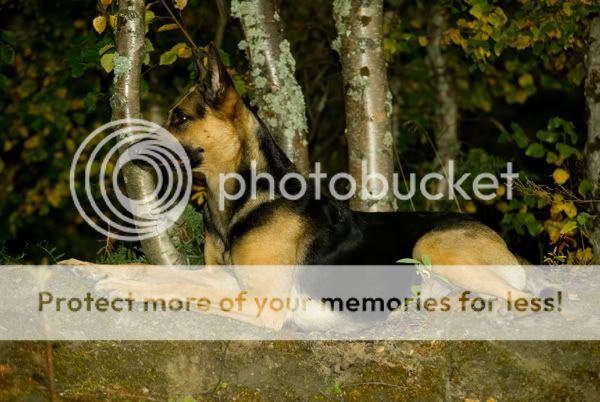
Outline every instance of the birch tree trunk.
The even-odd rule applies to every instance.
[[[275,140],[298,169],[304,173],[308,172],[309,162],[306,137],[308,131],[304,96],[295,77],[295,60],[292,56],[289,43],[284,37],[283,27],[278,10],[273,0],[232,0],[231,5],[232,16],[240,20],[246,38],[238,46],[246,51],[251,67],[251,76],[255,90],[254,101],[258,105],[260,117],[271,130]]]
[[[593,181],[594,185],[593,198],[596,200],[600,199],[600,17],[594,17],[590,23],[589,46],[586,63],[587,71],[587,75],[585,85],[585,93],[588,116],[587,125],[587,140],[585,149],[586,153],[587,171],[588,177]],[[590,242],[593,248],[594,254],[594,264],[600,264],[600,217],[597,216]],[[596,214],[600,216],[600,201],[593,204]]]
[[[119,0],[119,9],[115,33],[116,52],[113,57],[114,73],[115,73],[113,93],[111,98],[112,116],[113,120],[132,118],[141,118],[140,105],[140,89],[141,69],[145,51],[144,45],[145,31],[145,0]],[[155,237],[141,241],[142,250],[151,264],[163,265],[180,264],[186,264],[185,258],[178,252],[175,241],[178,228],[176,223],[170,230],[162,232]],[[150,195],[154,191],[155,185],[154,173],[136,165],[129,163],[122,168],[126,184],[126,189],[129,197],[135,199],[141,199]]]
[[[449,160],[453,160],[457,157],[458,147],[457,125],[458,115],[458,110],[452,80],[448,68],[446,50],[442,43],[442,34],[447,29],[450,5],[441,0],[436,0],[431,10],[431,16],[429,24],[429,38],[430,42],[427,49],[427,59],[432,75],[436,101],[434,128],[438,162],[441,164],[440,169],[444,173]],[[446,194],[448,190],[448,183],[445,179],[439,183],[437,191]]]
[[[388,89],[387,77],[383,49],[383,0],[333,0],[333,12],[338,36],[332,46],[340,54],[345,91],[346,125],[349,160],[349,172],[357,182],[357,192],[350,202],[350,207],[355,210],[374,212],[391,211],[395,209],[395,203],[391,189],[394,169],[393,158],[393,137],[390,130],[391,104],[391,94]],[[363,161],[367,162],[365,175],[380,174],[387,180],[390,189],[383,198],[376,200],[372,198],[382,192],[383,188],[380,180],[370,180],[364,188],[361,184],[363,173]]]

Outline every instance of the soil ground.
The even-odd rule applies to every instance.
[[[415,401],[496,400],[500,401],[525,400],[597,400],[600,393],[600,342],[411,342],[407,341],[367,342],[292,342],[288,341],[234,342],[0,342],[0,400],[49,401],[54,390],[54,400],[77,401],[110,400],[152,401],[159,400],[384,400]]]

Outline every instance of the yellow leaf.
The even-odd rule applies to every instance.
[[[533,85],[533,77],[531,74],[527,73],[526,73],[519,77],[518,82],[521,87],[525,87]]]
[[[74,140],[70,138],[68,138],[65,142],[65,144],[66,148],[69,153],[74,153],[76,146]]]
[[[107,73],[110,73],[113,69],[113,57],[114,53],[109,53],[103,55],[100,60],[101,65]]]
[[[549,236],[551,243],[555,243],[560,237],[560,228],[562,227],[562,223],[560,221],[548,220],[544,222],[544,227]]]
[[[109,24],[113,29],[115,28],[116,24],[117,17],[114,15],[110,15],[109,18]]]
[[[501,212],[504,213],[508,212],[510,209],[509,205],[506,202],[502,201],[503,202],[499,202],[496,206],[496,209]]]
[[[527,93],[525,91],[521,90],[517,90],[514,95],[514,99],[517,103],[521,104],[525,103],[528,97]]]
[[[177,56],[184,59],[189,58],[192,56],[192,52],[190,48],[186,46],[185,48],[182,48],[177,51]]]
[[[187,6],[188,0],[175,0],[175,8],[179,9],[177,10],[182,10]]]
[[[93,21],[92,23],[94,28],[99,34],[103,33],[106,27],[107,23],[106,18],[103,16],[97,16]]]
[[[419,36],[418,38],[418,42],[420,46],[424,47],[428,45],[429,41],[427,37],[425,36]]]
[[[503,197],[506,192],[506,187],[504,185],[500,185],[496,190],[496,195],[499,197]]]
[[[477,50],[478,53],[480,58],[483,59],[484,59],[487,57],[491,56],[491,52],[490,51],[485,49],[481,47],[480,46]]]
[[[106,8],[108,6],[112,3],[112,0],[100,0],[102,5]]]
[[[148,24],[152,23],[155,18],[155,14],[154,12],[150,10],[146,10],[145,13],[145,23]]]
[[[165,24],[158,28],[158,32],[173,30],[178,29],[178,25],[174,23],[170,23],[172,24]]]
[[[464,206],[464,211],[469,214],[473,214],[477,212],[477,207],[475,203],[471,201],[468,201]]]
[[[570,201],[568,202],[566,202],[564,206],[564,211],[568,218],[575,218],[573,217],[577,216],[577,209],[574,203]]]
[[[520,50],[524,49],[528,47],[532,44],[532,37],[531,37],[527,35],[523,35],[519,34],[517,37],[517,39],[512,42],[511,46]]]
[[[77,19],[73,22],[73,26],[77,29],[83,29],[87,26],[87,22],[83,19]]]
[[[25,149],[33,149],[37,147],[38,147],[40,140],[38,135],[31,137],[25,141],[24,146]]]
[[[571,222],[567,222],[562,228],[561,227],[560,234],[567,234],[573,231],[577,228],[577,226],[576,222],[572,221],[569,221]]]
[[[453,43],[460,46],[464,49],[467,47],[467,40],[463,38],[459,30],[453,28],[448,30],[443,33],[443,43],[446,44]]]
[[[568,180],[570,176],[569,172],[564,169],[560,168],[557,168],[553,173],[552,175],[554,180],[556,184],[561,185],[562,185]]]
[[[589,264],[593,258],[593,253],[591,248],[588,247],[584,249],[578,249],[576,252],[576,256],[577,262],[579,265],[584,264]]]
[[[197,185],[193,185],[192,189],[193,193],[191,199],[193,201],[195,201],[198,206],[202,206],[205,203],[206,199],[206,188],[205,186]]]
[[[46,197],[49,203],[52,207],[57,208],[59,207],[62,199],[61,193],[59,191],[51,190],[47,192]]]
[[[178,57],[183,58],[189,58],[192,56],[192,52],[188,45],[184,43],[178,43],[173,47],[171,51],[176,53]]]
[[[550,31],[546,33],[548,37],[555,39],[560,39],[562,35],[561,31],[558,29],[554,29],[556,30]]]

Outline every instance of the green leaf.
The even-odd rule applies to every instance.
[[[574,221],[569,221],[561,228],[560,233],[563,234],[567,234],[573,231],[577,228],[577,223]]]
[[[541,233],[543,229],[542,225],[533,218],[534,219],[526,219],[526,221],[525,225],[530,236],[535,237],[539,235],[539,233]],[[532,215],[529,216],[533,217]]]
[[[96,108],[96,93],[92,92],[89,92],[85,97],[83,101],[86,112],[91,112],[95,110]]]
[[[174,52],[170,50],[161,54],[159,64],[162,65],[170,65],[174,63],[177,59],[177,54]]]
[[[583,179],[579,184],[578,188],[578,192],[583,196],[584,196],[592,192],[594,188],[593,182],[591,180],[587,179]]]
[[[553,117],[555,118],[550,119],[548,123],[548,130],[552,131],[556,130],[560,128],[568,135],[572,144],[577,144],[577,135],[575,131],[575,127],[573,123],[569,121],[562,119],[558,117]]]
[[[593,221],[594,217],[594,216],[586,212],[580,212],[577,216],[576,221],[577,219],[577,223],[581,226],[585,226],[588,223]]]
[[[155,13],[154,12],[150,10],[146,10],[145,15],[145,21],[146,25],[150,24],[154,21],[155,17]]]
[[[536,134],[536,138],[537,138],[541,141],[551,143],[555,143],[559,138],[559,133],[557,132],[551,131],[539,130]]]
[[[154,52],[154,47],[151,41],[147,38],[145,38],[145,54],[143,62],[144,65],[150,65],[151,63],[150,53]]]
[[[5,75],[1,74],[0,75],[0,90],[2,91],[6,91],[8,88],[9,84],[9,80]],[[0,107],[1,109],[1,105]]]
[[[566,159],[574,155],[576,155],[578,159],[582,159],[582,155],[580,151],[573,147],[563,143],[559,143],[557,144],[556,145],[556,149],[562,159]]]
[[[0,44],[0,57],[1,61],[5,64],[12,65],[14,62],[15,54],[13,48],[9,46],[4,44]]]
[[[421,261],[411,258],[404,258],[397,261],[398,263],[407,264],[413,264],[420,265],[421,263]]]
[[[154,51],[155,49],[152,42],[147,38],[145,38],[145,49],[146,53],[150,53]]]
[[[110,49],[114,47],[114,44],[110,43],[105,45],[98,51],[98,54],[101,56],[105,53]]]
[[[516,123],[511,123],[511,127],[513,131],[512,137],[515,141],[518,147],[522,149],[526,148],[529,142],[529,141],[523,129]]]
[[[545,149],[543,145],[539,143],[531,143],[527,148],[525,152],[526,155],[537,159],[542,158],[545,154]]]
[[[551,164],[557,161],[558,160],[558,156],[554,152],[550,151],[546,154],[546,162],[550,164]]]
[[[432,265],[430,257],[427,255],[423,255],[422,257],[422,261],[423,265],[430,267]]]
[[[232,66],[231,65],[230,57],[228,53],[227,53],[221,49],[218,50],[221,59],[224,65],[228,67]]]
[[[100,63],[104,70],[108,73],[110,73],[113,69],[113,59],[114,53],[107,53],[102,56],[100,60]]]
[[[236,75],[233,76],[233,80],[234,86],[238,94],[243,97],[246,93],[245,83],[241,76],[240,76],[236,74]]]
[[[16,40],[16,36],[13,32],[4,30],[2,32],[1,30],[0,38],[5,42],[13,46],[17,46]]]

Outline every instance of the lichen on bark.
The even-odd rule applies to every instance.
[[[289,42],[284,38],[282,21],[272,0],[235,0],[231,2],[231,15],[240,20],[246,38],[239,43],[239,48],[246,51],[251,66],[250,75],[254,88],[253,101],[258,107],[260,116],[270,129],[276,141],[286,154],[296,165],[301,172],[307,172],[309,163],[306,137],[308,130],[303,93],[295,77],[296,64],[291,51]]]
[[[349,162],[349,172],[357,181],[357,193],[350,201],[350,208],[357,210],[373,212],[390,211],[395,209],[396,205],[391,190],[381,199],[375,199],[373,195],[381,193],[382,187],[378,181],[372,180],[365,187],[361,187],[363,161],[366,161],[367,170],[365,174],[379,173],[386,179],[390,190],[393,182],[393,135],[391,131],[391,95],[388,89],[387,76],[383,51],[383,0],[333,0],[333,12],[338,36],[331,45],[340,54],[345,91],[346,120]]]

